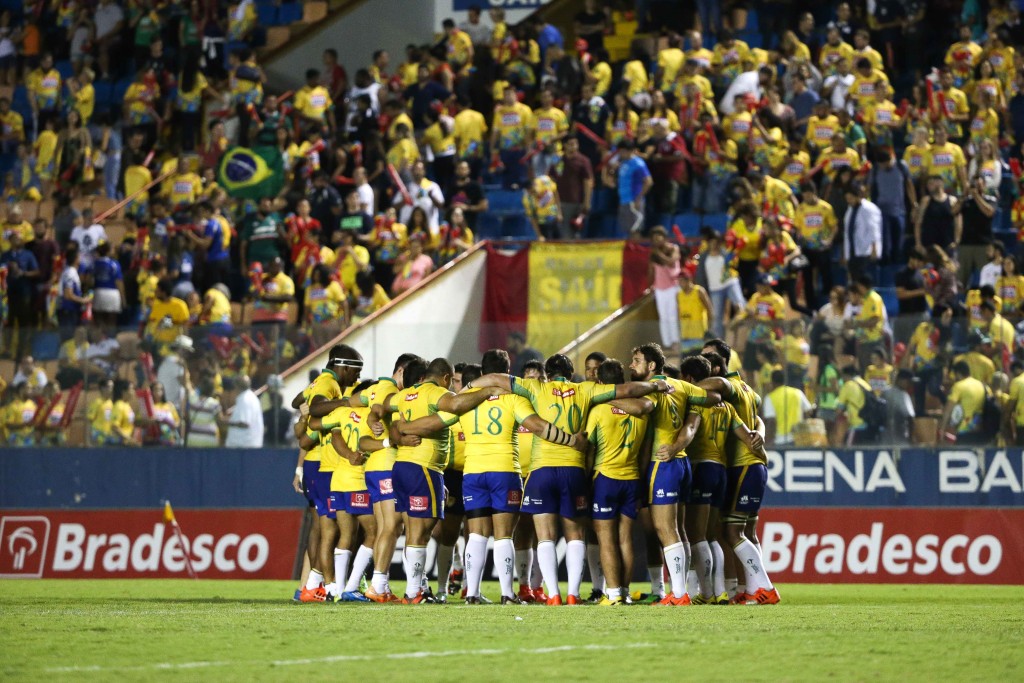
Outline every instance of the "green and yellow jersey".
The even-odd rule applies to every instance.
[[[453,424],[456,416],[439,410],[437,405],[441,398],[451,393],[448,389],[441,387],[431,380],[400,391],[391,398],[391,411],[400,413],[403,419],[410,422],[433,415],[439,415],[444,423]],[[397,450],[396,461],[418,464],[434,471],[443,472],[447,465],[450,453],[450,430],[445,429],[431,437],[422,437],[420,445],[413,447],[399,446]]]
[[[320,396],[327,400],[336,400],[342,397],[342,391],[337,376],[333,371],[324,369],[303,392],[303,397],[307,405],[311,405],[314,398]],[[334,471],[323,467],[322,456],[324,439],[322,433],[311,430],[307,427],[307,436],[318,443],[306,453],[305,460],[312,462],[321,462],[321,471]],[[335,461],[328,456],[328,467],[332,466]]]
[[[389,377],[380,377],[376,383],[363,390],[357,398],[359,403],[366,407],[383,406],[386,399],[399,391],[396,381]],[[364,471],[369,472],[383,471],[390,472],[397,456],[397,448],[393,446],[373,452],[364,465]],[[389,415],[385,415],[384,420],[385,428],[389,427],[390,421]]]
[[[601,474],[612,479],[623,480],[639,480],[639,457],[647,428],[648,418],[633,416],[612,405],[606,404],[596,406],[592,409],[588,417],[586,430],[589,441],[595,446],[594,476]]]
[[[368,425],[368,418],[371,412],[370,408],[339,407],[323,418],[322,433],[331,434],[337,431],[351,451],[360,452],[359,441],[364,436],[375,437]],[[327,451],[332,452],[335,463],[331,480],[331,491],[350,492],[366,491],[366,484],[364,466],[351,464],[348,459],[340,456],[329,440],[322,450],[323,458],[321,468],[327,459]]]
[[[512,392],[529,400],[538,415],[553,425],[570,434],[579,433],[584,427],[592,405],[615,399],[615,386],[591,382],[575,383],[560,377],[547,381],[512,377]],[[585,456],[570,446],[564,446],[534,438],[531,456],[531,465],[533,470],[543,467],[585,467]]]
[[[465,440],[465,465],[463,470],[466,475],[488,472],[509,472],[522,473],[519,457],[519,443],[517,426],[531,416],[536,414],[529,400],[523,397],[512,393],[499,396],[492,396],[475,408],[457,419]],[[480,391],[471,388],[469,392]]]

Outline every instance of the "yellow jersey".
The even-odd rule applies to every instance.
[[[693,439],[687,449],[692,463],[713,462],[723,465],[727,465],[727,444],[730,434],[736,429],[744,426],[735,409],[730,403],[723,403],[716,406],[691,406],[688,412],[699,415],[701,419]]]
[[[183,331],[183,327],[189,320],[190,314],[187,304],[182,300],[171,296],[166,302],[154,298],[150,311],[148,325],[148,331],[154,341],[163,344],[168,344],[174,341]]]
[[[756,429],[758,410],[761,403],[761,398],[740,376],[738,372],[732,370],[723,377],[730,382],[734,390],[733,394],[727,402],[733,406],[739,419],[751,430]],[[762,456],[752,452],[745,443],[736,439],[730,439],[727,443],[729,455],[729,466],[737,466],[755,464],[767,464]]]
[[[884,364],[880,366],[874,365],[870,365],[865,368],[864,378],[877,396],[881,396],[884,391],[891,387],[891,380],[893,375],[894,369],[891,364]]]
[[[106,437],[113,436],[111,421],[113,409],[113,401],[110,399],[104,399],[97,397],[89,406],[87,410],[87,418],[93,432]]]
[[[446,133],[440,121],[434,123],[424,131],[422,140],[423,144],[429,147],[435,158],[439,157],[454,156],[456,152],[456,145],[453,133],[453,128]]]
[[[625,118],[609,117],[606,126],[606,132],[605,139],[614,147],[621,143],[624,139],[635,139],[637,135],[639,124],[639,116],[635,111],[629,110]]]
[[[354,465],[346,458],[341,457],[330,442],[330,435],[334,432],[339,432],[349,449],[355,452],[360,452],[359,441],[364,436],[375,438],[366,421],[372,409],[361,407],[342,407],[334,409],[323,419],[323,432],[329,436],[322,447],[321,471],[332,471],[331,491],[348,492],[357,492],[366,490],[364,465]],[[334,462],[330,470],[325,470],[325,465],[329,460]]]
[[[1024,301],[1024,276],[1020,275],[1013,276],[1001,276],[998,278],[995,286],[997,295],[1002,301],[1001,312],[1004,314],[1016,315]]]
[[[525,145],[526,138],[525,133],[533,118],[533,112],[527,105],[518,102],[510,106],[500,105],[496,106],[491,129],[497,132],[497,148],[501,150],[520,149]]]
[[[801,183],[804,177],[811,168],[810,157],[808,153],[804,151],[797,151],[789,156],[779,173],[779,179],[786,183],[794,192],[798,191]]]
[[[727,47],[722,43],[716,44],[713,50],[712,65],[719,68],[723,77],[730,81],[741,73],[743,61],[749,57],[750,47],[743,41],[734,39],[732,47]]]
[[[799,389],[787,386],[779,386],[769,393],[766,399],[766,404],[770,401],[772,414],[766,416],[775,419],[776,423],[775,437],[787,437],[791,435],[796,424],[801,421],[804,413],[803,409],[807,402],[806,398]]]
[[[329,401],[338,400],[343,394],[337,376],[333,371],[325,369],[301,393],[306,404],[311,405],[314,398],[320,396]],[[321,471],[332,471],[337,458],[335,453],[333,459],[328,455],[327,462],[327,468],[325,468],[321,457],[325,441],[323,432],[312,431],[307,428],[306,436],[318,442],[316,446],[307,452],[305,459],[312,462],[321,462]],[[326,441],[329,445],[329,430]]]
[[[706,402],[707,392],[699,387],[681,380],[672,379],[658,374],[655,379],[663,380],[675,390],[671,393],[658,394],[651,397],[655,403],[655,408],[650,417],[649,428],[653,430],[652,452],[656,452],[662,446],[671,446],[683,425],[686,412],[689,405],[702,405]],[[688,456],[685,450],[675,456],[681,458]]]
[[[626,63],[623,68],[623,80],[628,81],[627,97],[632,97],[640,93],[648,91],[649,85],[649,78],[645,67],[642,61],[638,60],[633,60]]]
[[[866,403],[866,392],[871,390],[869,385],[862,378],[858,377],[856,379],[844,382],[836,399],[836,408],[845,411],[850,429],[857,430],[866,424],[861,418],[860,413]]]
[[[983,140],[987,138],[998,144],[999,122],[999,116],[995,110],[990,107],[984,110],[979,108],[970,122],[970,140],[975,146],[979,146]]]
[[[400,124],[405,124],[410,132],[414,131],[414,126],[411,118],[405,112],[401,112],[390,122],[387,132],[387,139],[394,141],[397,137],[397,129]]]
[[[936,329],[934,324],[930,322],[922,322],[916,328],[908,344],[908,352],[913,353],[914,369],[919,369],[936,358],[938,353]]]
[[[835,116],[830,114],[822,118],[815,115],[809,117],[806,130],[805,142],[809,145],[812,144],[818,148],[823,149],[829,147],[834,134],[840,130],[839,119]]]
[[[492,396],[475,408],[457,419],[465,440],[465,461],[464,474],[474,474],[488,472],[522,472],[519,460],[519,443],[517,426],[536,413],[529,400],[517,394],[506,394],[499,396]]]
[[[692,286],[689,293],[680,287],[677,296],[677,301],[681,330],[681,340],[702,340],[708,328],[708,312],[700,295],[700,289],[696,286]]]
[[[567,118],[564,112],[553,106],[547,109],[538,108],[533,113],[531,124],[535,141],[548,146],[554,138],[563,136],[567,133],[569,127]],[[561,153],[561,143],[556,145],[556,152]]]
[[[911,144],[905,150],[902,159],[907,165],[911,176],[915,181],[920,179],[927,170],[930,164],[930,146],[919,146]]]
[[[571,434],[579,433],[585,425],[590,410],[593,405],[615,399],[615,386],[591,382],[575,383],[560,377],[547,381],[512,377],[512,392],[529,400],[538,415],[553,425]],[[531,456],[533,470],[543,467],[584,467],[584,455],[570,446],[564,446],[534,438]]]
[[[457,422],[449,427],[451,443],[451,457],[448,464],[448,469],[452,469],[458,472],[463,472],[465,467],[466,453],[466,435],[460,423]]]
[[[754,224],[750,226],[742,219],[734,220],[730,227],[737,239],[744,241],[744,245],[738,254],[739,260],[756,261],[760,259],[761,251],[761,241],[763,234],[763,226],[761,218],[758,218]]]
[[[1010,398],[1016,402],[1013,417],[1017,426],[1024,426],[1024,373],[1016,377],[1010,382],[1009,389]]]
[[[605,61],[601,61],[594,66],[591,70],[591,75],[595,81],[595,95],[601,97],[605,97],[609,91],[613,76],[612,70],[609,64]]]
[[[854,63],[853,56],[855,52],[853,47],[844,41],[840,41],[838,45],[833,45],[826,43],[821,47],[819,55],[819,66],[823,77],[828,77],[837,73],[837,63],[841,60],[846,59],[852,66]]]
[[[857,151],[851,148],[847,148],[844,152],[839,152],[832,149],[832,147],[827,147],[821,154],[818,159],[818,164],[823,166],[824,173],[829,177],[829,179],[834,181],[839,171],[844,168],[852,168],[855,172],[860,170],[861,164],[860,157]]]
[[[326,120],[325,113],[334,107],[329,91],[323,86],[318,85],[314,87],[305,86],[295,93],[294,106],[304,117],[321,122]]]
[[[488,130],[485,118],[481,113],[471,109],[465,109],[455,114],[452,134],[455,139],[457,152],[460,157],[464,158],[468,156],[482,156],[484,137]]]
[[[799,366],[806,368],[809,364],[810,354],[810,344],[808,340],[803,337],[797,337],[792,334],[786,333],[779,342],[778,347],[786,363]]]
[[[824,250],[837,229],[837,220],[832,206],[828,203],[819,199],[815,204],[804,202],[797,205],[794,218],[794,225],[806,248],[814,250]]]
[[[382,406],[388,397],[396,394],[399,390],[395,381],[390,377],[380,377],[377,382],[364,390],[353,402],[359,403],[365,407]],[[397,455],[397,448],[393,446],[386,449],[381,449],[372,453],[364,466],[365,472],[391,471]],[[385,415],[383,421],[386,428],[390,425],[390,415]]]
[[[657,61],[657,70],[660,75],[661,90],[666,92],[671,91],[672,85],[676,80],[685,60],[685,54],[680,48],[667,48],[659,51]]]
[[[955,357],[954,362],[964,361],[968,364],[971,373],[971,377],[982,381],[986,386],[991,384],[992,378],[995,372],[995,365],[992,359],[981,353],[974,351],[968,351],[968,352]]]
[[[959,171],[966,167],[966,161],[961,147],[950,141],[942,145],[933,144],[929,151],[927,175],[938,175],[942,177],[947,189],[958,188],[960,179]]]
[[[95,106],[95,90],[93,85],[90,83],[82,86],[74,96],[74,103],[73,108],[80,114],[82,126],[88,124],[94,112]]]
[[[953,384],[947,400],[958,406],[962,412],[962,416],[955,426],[957,434],[976,432],[980,430],[983,405],[987,394],[986,385],[974,377],[968,377]]]
[[[23,401],[13,400],[6,406],[5,413],[5,422],[21,424],[25,426],[14,428],[7,427],[8,436],[13,436],[23,440],[30,438],[34,430],[34,420],[37,409],[36,403],[30,399],[26,399]]]
[[[595,406],[589,414],[586,429],[590,443],[594,445],[595,455],[593,476],[601,474],[612,479],[621,480],[639,480],[639,457],[647,428],[648,418],[633,416],[610,404]]]
[[[878,101],[879,93],[879,85],[883,83],[888,86],[889,80],[885,73],[877,69],[873,69],[871,74],[865,77],[858,74],[855,79],[849,90],[849,97],[854,100],[858,111],[863,111],[875,105]]]
[[[440,411],[437,406],[439,400],[452,392],[431,381],[427,381],[399,391],[391,400],[391,411],[400,413],[403,419],[410,422],[423,417],[438,414],[446,424],[452,424],[457,416]],[[397,450],[396,462],[414,463],[437,472],[443,472],[447,465],[450,452],[450,433],[448,429],[444,429],[431,437],[422,437],[420,445],[413,447],[399,446]]]
[[[872,318],[877,318],[876,322],[872,326],[857,328],[857,336],[864,341],[879,341],[883,336],[885,317],[885,305],[880,295],[875,290],[871,290],[863,299],[861,310],[856,316],[859,321],[866,321]]]
[[[130,405],[126,401],[120,400],[113,403],[110,420],[112,431],[122,438],[127,439],[132,437],[134,430],[135,415]]]

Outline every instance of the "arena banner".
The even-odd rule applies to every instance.
[[[776,583],[937,583],[1024,584],[1024,510],[990,509],[892,509],[788,508],[765,511],[759,532],[765,569]]]
[[[570,340],[586,331],[621,307],[623,252],[624,243],[619,241],[570,244],[535,243],[530,246],[529,257],[530,284],[528,306],[527,344],[545,354],[552,353]]]
[[[165,523],[162,508],[111,511],[3,510],[0,514],[0,578],[188,578],[186,551],[197,578],[240,579],[290,579],[295,558],[297,538],[303,513],[301,509],[213,510],[176,510],[185,550],[170,525]]]

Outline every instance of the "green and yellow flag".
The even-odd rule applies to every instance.
[[[254,148],[236,147],[228,150],[222,157],[218,171],[218,184],[226,190],[231,197],[253,199],[276,196],[280,191],[285,181],[284,164],[280,151],[274,147],[263,146]]]

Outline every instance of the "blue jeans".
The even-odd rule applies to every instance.
[[[502,184],[504,188],[509,188],[515,185],[522,187],[525,184],[527,176],[527,166],[521,163],[521,162],[526,153],[522,150],[503,150],[499,152],[499,157],[504,167],[502,178]]]
[[[712,323],[712,331],[718,337],[724,337],[724,325],[723,323],[726,301],[732,301],[737,308],[742,309],[746,306],[746,301],[744,298],[738,281],[734,279],[722,289],[716,290],[709,290],[714,315],[714,319]]]
[[[904,215],[891,215],[883,213],[883,263],[896,264],[904,263],[902,257],[904,233],[906,220]]]
[[[721,213],[725,198],[725,192],[732,175],[715,175],[705,174],[696,176],[692,188],[692,208],[699,213],[706,214],[712,214]]]
[[[697,7],[701,22],[702,30],[705,34],[716,34],[721,23],[720,6],[720,0],[697,0]]]

